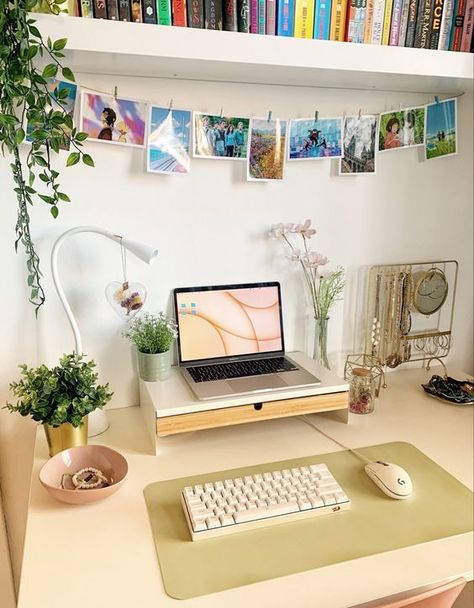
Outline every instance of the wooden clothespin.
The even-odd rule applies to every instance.
[[[314,114],[314,122],[316,123],[318,120],[319,112],[316,110]]]
[[[118,91],[118,87],[116,85],[114,88],[114,99],[117,100]]]
[[[270,110],[268,114],[268,117],[267,122],[271,122],[270,121],[272,117],[272,111]]]

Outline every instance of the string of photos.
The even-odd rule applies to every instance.
[[[66,109],[72,116],[79,104],[79,129],[88,134],[88,141],[144,148],[146,152],[146,168],[151,173],[180,174],[190,173],[192,158],[223,159],[246,162],[248,181],[282,180],[286,163],[332,159],[338,159],[339,175],[375,174],[377,155],[402,149],[423,146],[426,160],[457,154],[457,97],[441,100],[436,95],[432,103],[374,114],[354,113],[336,117],[320,117],[317,111],[311,117],[286,120],[272,117],[271,110],[266,117],[249,117],[224,115],[223,108],[216,114],[174,108],[172,99],[167,108],[142,100],[119,97],[116,88],[113,94],[109,94],[82,87],[79,96],[77,84],[51,79],[48,86],[53,97],[57,96],[59,91],[67,89]],[[68,150],[68,141],[65,137],[63,148]],[[80,104],[75,103],[80,96]]]

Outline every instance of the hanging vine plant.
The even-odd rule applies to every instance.
[[[31,236],[29,207],[39,200],[48,205],[52,218],[58,218],[60,202],[70,202],[68,195],[61,191],[58,171],[53,168],[52,161],[61,148],[72,150],[67,157],[66,166],[72,166],[81,161],[86,165],[94,166],[93,159],[80,148],[88,135],[77,130],[66,106],[66,101],[70,92],[67,87],[58,88],[54,94],[48,89],[48,79],[61,78],[71,82],[75,81],[73,71],[62,63],[67,39],[44,40],[30,12],[38,0],[0,0],[0,143],[3,155],[10,155],[12,159],[11,165],[18,207],[15,249],[20,245],[25,249],[28,274],[29,300],[35,307],[36,314],[45,300],[45,293],[41,281],[40,261]],[[48,11],[58,15],[65,0],[48,0]],[[26,137],[31,142],[29,148],[22,145]],[[38,67],[39,60],[44,67]]]

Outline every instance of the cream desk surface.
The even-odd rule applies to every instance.
[[[108,445],[122,453],[129,463],[129,475],[120,491],[104,501],[80,507],[59,503],[49,496],[38,481],[38,473],[47,458],[47,448],[43,430],[38,429],[33,470],[18,608],[163,608],[179,604],[164,592],[143,494],[144,487],[155,481],[340,450],[339,446],[322,436],[298,418],[287,418],[171,436],[160,440],[156,457],[138,406],[109,411],[111,429],[92,441]],[[432,585],[449,578],[462,576],[473,580],[473,534],[469,533],[300,573],[178,603],[189,608],[238,608],[247,607],[344,608],[417,587]],[[388,375],[388,387],[377,401],[375,413],[365,416],[352,415],[347,425],[320,414],[313,416],[321,428],[345,444],[355,447],[394,441],[409,441],[471,489],[473,482],[473,408],[445,404],[425,395],[420,386],[437,369],[397,371]]]

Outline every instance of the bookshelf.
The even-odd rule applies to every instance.
[[[473,90],[473,54],[399,47],[380,46],[246,34],[230,32],[79,18],[75,17],[34,14],[43,35],[53,39],[68,37],[67,62],[76,72],[118,75],[299,86],[426,93],[449,95]]]

